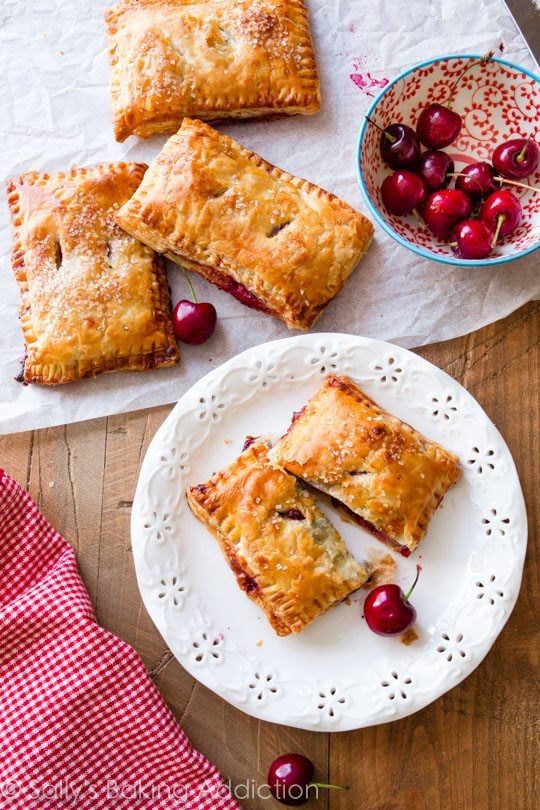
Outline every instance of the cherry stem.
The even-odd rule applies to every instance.
[[[498,215],[497,224],[494,236],[492,242],[492,248],[494,248],[497,243],[500,231],[503,223],[505,219],[505,215],[506,214],[502,213]]]
[[[497,176],[493,178],[500,182],[504,183],[509,184],[516,187],[522,188],[536,192],[540,192],[540,188],[529,185],[519,182],[504,178],[505,177]]]
[[[448,109],[452,109],[452,105],[454,100],[454,93],[459,83],[467,72],[476,64],[484,65],[494,57],[494,52],[490,51],[478,60],[475,58],[470,59],[466,66],[457,78],[451,88],[449,100],[447,104]]]
[[[404,597],[404,601],[407,602],[414,589],[415,588],[418,581],[420,572],[421,570],[421,566],[417,563],[416,570],[416,576],[412,585],[407,593]]]
[[[523,147],[519,153],[516,157],[516,161],[520,162],[520,163],[524,160],[526,151],[532,136],[530,133]]]
[[[452,247],[456,247],[458,246],[458,242],[450,242],[452,243],[448,243],[448,246]]]
[[[379,125],[374,122],[369,116],[365,116],[366,120],[374,126],[383,133],[386,138],[391,142],[389,143],[394,143],[397,139],[389,133]]]
[[[350,789],[349,786],[342,786],[330,784],[313,782],[308,783],[308,787],[314,787],[332,790],[342,790],[346,791]]]
[[[418,211],[416,208],[413,208],[412,211],[413,214],[418,223],[422,226],[424,224]]]
[[[194,303],[198,303],[198,301],[194,288],[187,272],[184,267],[183,268],[180,264],[180,269],[181,269],[190,289],[190,290]]]

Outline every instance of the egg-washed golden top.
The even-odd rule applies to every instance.
[[[266,613],[279,636],[297,632],[328,608],[361,586],[368,577],[368,569],[350,554],[341,538],[307,491],[294,477],[268,462],[268,443],[258,440],[226,469],[214,475],[205,483],[190,487],[187,494],[191,509],[219,541],[223,553],[242,588]]]
[[[117,213],[117,222],[130,233],[161,253],[174,254],[182,261],[212,279],[212,267],[242,284],[293,328],[306,328],[311,325],[327,303],[337,294],[371,242],[373,231],[372,223],[340,199],[306,181],[281,171],[202,121],[185,119],[179,132],[170,138],[150,167],[136,193]]]
[[[414,549],[426,531],[430,518],[446,491],[461,477],[461,468],[457,457],[380,407],[347,377],[329,376],[275,447],[275,457],[277,462],[315,487],[335,498],[372,525],[389,539],[410,550]]]
[[[9,181],[7,189],[13,229],[13,270],[21,291],[20,313],[26,345],[24,380],[49,384],[60,383],[119,368],[135,369],[177,363],[179,356],[170,323],[167,282],[161,259],[150,249],[122,230],[114,221],[114,214],[138,187],[146,169],[144,164],[116,163],[99,165],[51,174],[30,171]]]
[[[170,134],[176,131],[184,116],[212,119],[251,117],[272,114],[312,114],[320,108],[320,86],[305,5],[301,0],[122,0],[106,11],[105,17],[109,39],[110,81],[116,139],[123,141],[130,133],[145,138],[157,133]]]

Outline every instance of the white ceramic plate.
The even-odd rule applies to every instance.
[[[422,708],[460,682],[481,662],[509,617],[519,591],[527,537],[525,506],[513,460],[500,434],[470,394],[446,374],[414,354],[390,344],[349,335],[317,334],[280,340],[248,350],[207,375],[181,399],[154,438],[142,466],[132,512],[132,542],[139,587],[148,612],[177,659],[197,679],[242,711],[266,720],[318,731],[346,730],[396,720]],[[329,372],[348,374],[384,407],[459,455],[465,476],[445,498],[417,552],[408,559],[397,556],[399,583],[410,583],[418,561],[424,567],[413,600],[418,612],[419,639],[410,646],[371,634],[362,618],[363,592],[325,614],[296,637],[277,638],[259,609],[241,592],[216,543],[191,514],[184,495],[187,486],[202,481],[238,456],[246,434],[281,434],[289,424],[292,412],[303,406]],[[362,558],[369,549],[387,550],[370,535],[324,506],[353,553]]]

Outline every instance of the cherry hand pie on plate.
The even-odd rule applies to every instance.
[[[182,266],[198,273],[251,307],[265,311],[284,321],[291,328],[308,329],[340,290],[371,242],[373,231],[371,222],[340,199],[310,183],[274,167],[227,136],[198,120],[185,119],[179,132],[171,138],[151,165],[136,193],[118,212],[116,220],[126,231]]]
[[[179,356],[170,321],[168,284],[161,257],[119,228],[113,217],[114,213],[136,190],[147,168],[144,164],[114,163],[50,174],[32,171],[10,180],[7,189],[13,232],[13,270],[21,292],[20,315],[26,346],[22,378],[24,382],[51,385],[78,380],[105,372],[121,370],[144,370],[178,363]]]
[[[105,12],[109,40],[110,83],[116,140],[123,141],[132,133],[144,139],[157,134],[174,134],[185,115],[207,120],[315,113],[320,108],[320,87],[305,5],[301,0],[122,0]]]
[[[335,505],[344,507],[353,519],[406,557],[415,549],[427,530],[430,519],[447,491],[462,476],[458,458],[399,419],[383,410],[347,377],[329,376],[305,408],[296,415],[289,429],[272,451],[276,462],[314,487],[330,496]]]
[[[357,562],[347,549],[343,541],[306,489],[295,477],[276,467],[268,458],[268,442],[258,439],[250,446],[226,469],[213,475],[207,482],[189,487],[187,494],[189,504],[193,512],[215,537],[240,586],[252,600],[264,610],[274,630],[281,636],[297,633],[321,614],[362,586],[369,576],[370,565]]]

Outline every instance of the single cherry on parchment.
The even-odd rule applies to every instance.
[[[314,766],[310,759],[299,753],[288,753],[278,757],[271,763],[268,773],[267,780],[271,795],[281,803],[288,806],[300,806],[306,803],[312,796],[316,797],[319,792],[311,790],[312,788],[334,790],[348,790],[349,787],[313,782]]]
[[[190,289],[193,300],[183,299],[178,302],[174,308],[172,315],[173,331],[178,341],[193,345],[199,345],[207,341],[214,332],[217,321],[217,313],[215,308],[211,303],[203,302],[198,302],[193,286],[186,271],[181,267]]]
[[[417,614],[416,610],[408,601],[418,581],[421,566],[417,564],[415,580],[406,595],[398,584],[392,583],[380,585],[369,592],[364,603],[364,616],[369,628],[375,633],[382,636],[393,636],[400,635],[412,627],[416,620]]]

